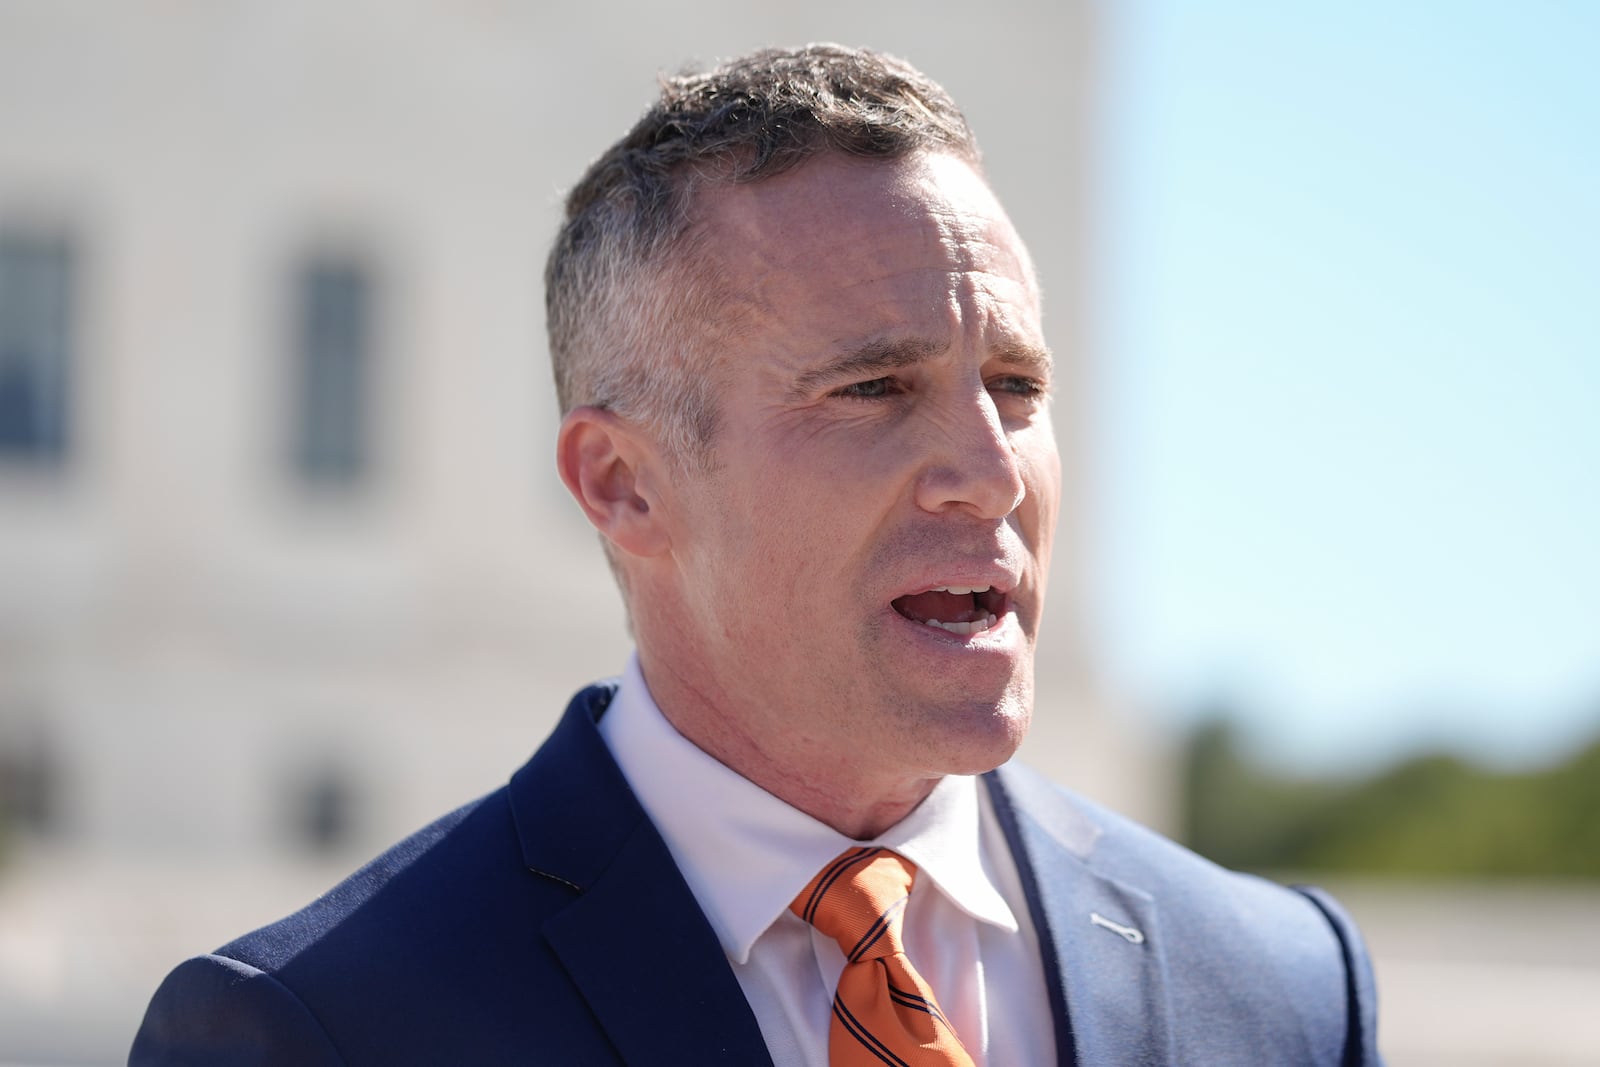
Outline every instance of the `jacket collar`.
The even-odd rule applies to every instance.
[[[632,793],[594,725],[615,693],[615,685],[600,685],[578,693],[548,741],[510,781],[509,798],[524,861],[531,874],[564,884],[575,892],[571,903],[544,922],[543,934],[629,1067],[664,1067],[684,1063],[771,1065],[761,1032],[713,932],[660,837]]]

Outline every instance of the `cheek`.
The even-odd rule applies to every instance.
[[[816,596],[815,581],[839,581],[843,569],[876,539],[916,453],[899,434],[847,432],[851,427],[834,427],[829,430],[752,440],[740,455],[730,455],[712,495],[700,505],[716,509],[717,536],[731,564],[759,582],[770,598]]]
[[[723,486],[725,491],[705,503],[701,521],[716,532],[702,541],[710,558],[702,560],[721,599],[741,605],[755,604],[779,617],[805,590],[809,561],[826,549],[828,507],[805,491],[805,482],[781,467],[764,467],[751,478]]]
[[[1052,527],[1061,497],[1062,471],[1060,457],[1056,450],[1052,447],[1041,462],[1038,477],[1039,489],[1041,500],[1046,506]]]
[[[1034,527],[1034,538],[1041,551],[1046,554],[1054,533],[1060,502],[1062,478],[1061,460],[1052,435],[1045,429],[1046,439],[1036,448],[1018,450],[1023,462],[1023,477],[1033,504],[1030,524]]]

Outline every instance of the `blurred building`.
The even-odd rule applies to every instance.
[[[1146,818],[1166,822],[1165,752],[1121,727],[1093,685],[1081,620],[1084,401],[1082,272],[1089,22],[1081,4],[996,23],[1034,56],[1028,75],[971,71],[970,47],[921,17],[826,6],[787,16],[719,10],[708,33],[642,5],[626,41],[606,38],[622,14],[511,3],[11,3],[0,4],[0,799],[0,1058],[120,1057],[153,984],[175,960],[287,911],[382,845],[500,783],[535,747],[577,685],[619,670],[628,645],[620,609],[594,538],[552,474],[555,407],[544,360],[540,271],[564,184],[645,105],[654,71],[767,43],[844,36],[908,54],[962,99],[987,145],[997,185],[1040,258],[1063,372],[1057,410],[1069,478],[1031,758],[1058,777]],[[1049,117],[1046,140],[1015,109],[1022,97]]]

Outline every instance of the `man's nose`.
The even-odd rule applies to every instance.
[[[1025,493],[1018,457],[992,396],[983,388],[976,396],[962,399],[940,415],[933,445],[916,483],[917,506],[932,513],[958,508],[988,519],[998,519],[1010,514],[1023,500]]]

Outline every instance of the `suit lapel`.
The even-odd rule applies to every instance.
[[[545,922],[544,936],[629,1067],[668,1067],[679,1063],[771,1064],[760,1030],[713,932],[657,832],[640,807],[593,724],[615,690],[598,688],[580,693],[540,753],[511,780],[511,801],[526,864],[533,873],[568,885],[577,892],[572,903]]]
[[[548,877],[574,889],[574,901],[544,923],[544,936],[628,1067],[665,1067],[686,1062],[771,1065],[758,1025],[706,919],[658,834],[636,801],[594,725],[615,690],[596,687],[579,695],[539,754],[511,780],[510,800],[530,877]],[[986,776],[997,815],[1017,863],[1041,947],[1062,1065],[1174,1063],[1165,961],[1155,902],[1147,892],[1098,873],[1090,861],[1099,829],[1066,795],[1025,769],[1007,766]]]
[[[1097,873],[1089,862],[1100,829],[1056,787],[1027,771],[1007,765],[986,776],[997,813],[1017,863],[1040,942],[1055,1020],[1059,1061],[1063,1064],[1165,1064],[1175,1062],[1170,1027],[1166,966],[1155,901],[1148,893]]]

